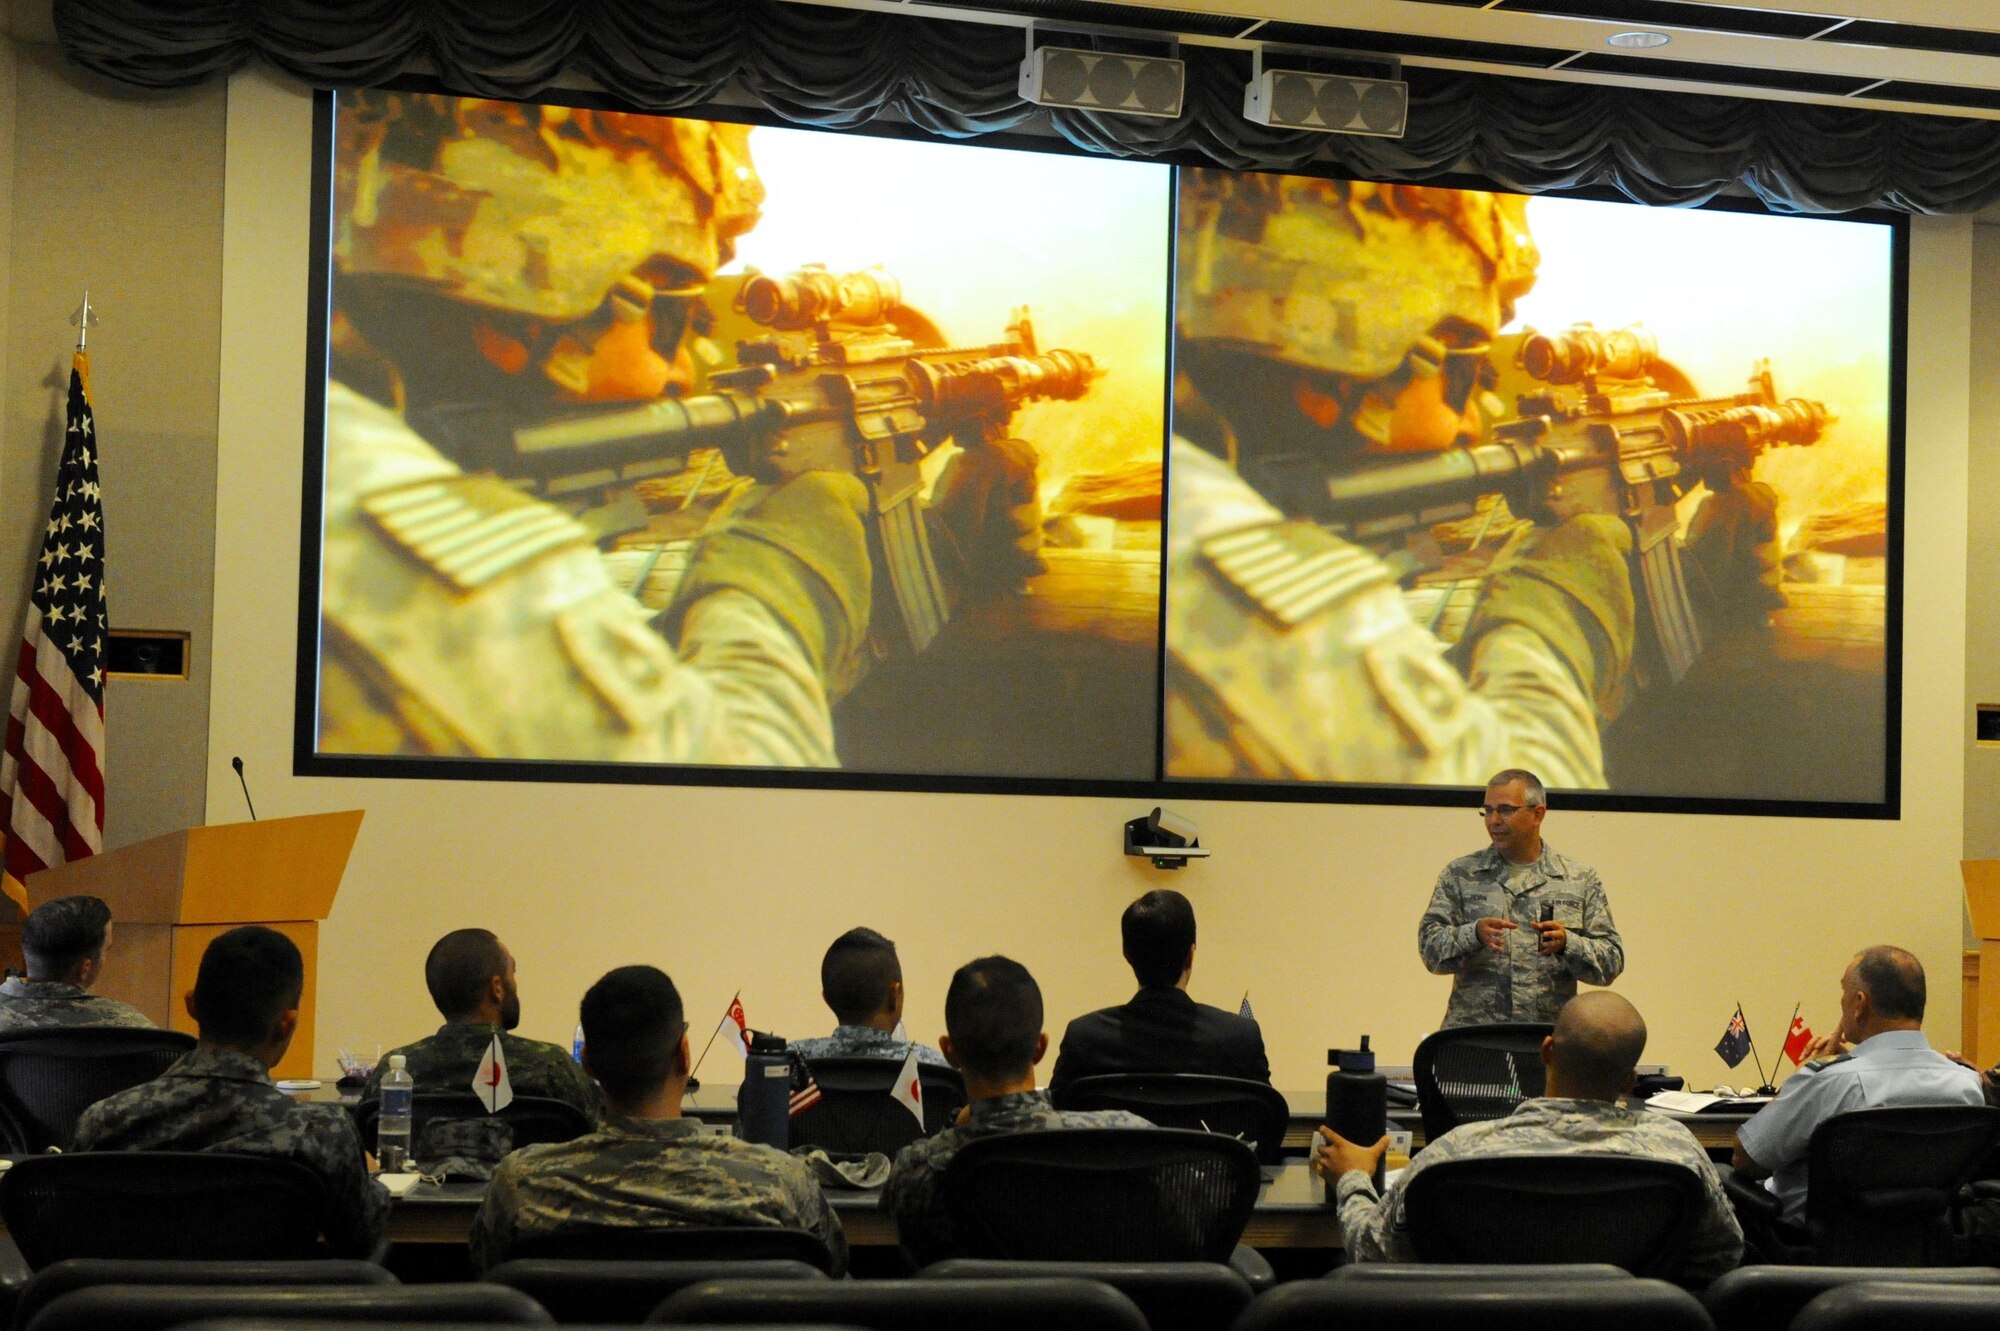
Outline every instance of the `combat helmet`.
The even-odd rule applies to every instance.
[[[381,276],[466,304],[561,323],[584,318],[612,300],[642,310],[654,297],[691,294],[731,257],[734,239],[755,225],[764,196],[749,155],[747,126],[619,112],[368,90],[342,96],[337,150],[335,264],[344,277]]]
[[[1514,302],[1532,287],[1539,256],[1527,229],[1523,197],[1495,193],[1193,168],[1185,174],[1179,221],[1180,273],[1176,315],[1181,338],[1294,366],[1369,381],[1391,375],[1438,329],[1453,320],[1488,339],[1511,319]]]

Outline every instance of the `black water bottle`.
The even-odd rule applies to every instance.
[[[1375,1071],[1375,1057],[1369,1046],[1370,1036],[1362,1035],[1359,1050],[1328,1050],[1329,1072],[1326,1083],[1326,1124],[1338,1135],[1357,1146],[1370,1147],[1387,1132],[1387,1079]],[[1379,1193],[1384,1184],[1384,1166],[1379,1160],[1372,1178]],[[1329,1176],[1325,1181],[1327,1201],[1335,1201],[1337,1179]]]
[[[788,1144],[789,1097],[791,1069],[786,1042],[782,1037],[753,1031],[746,1061],[744,1079],[739,1090],[737,1137],[785,1150]]]

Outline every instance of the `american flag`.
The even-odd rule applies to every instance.
[[[789,1115],[794,1116],[815,1104],[822,1098],[822,1093],[804,1057],[795,1051],[790,1053],[791,1069],[789,1103]]]
[[[8,894],[25,901],[21,886],[30,873],[94,854],[102,848],[105,738],[103,720],[104,653],[107,628],[104,527],[94,422],[88,394],[89,360],[79,349],[69,378],[65,441],[46,532],[35,566],[0,767],[0,823],[6,834],[4,863]]]

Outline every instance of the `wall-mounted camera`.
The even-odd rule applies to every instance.
[[[1124,823],[1124,850],[1127,855],[1149,858],[1157,869],[1180,869],[1191,859],[1208,857],[1211,852],[1200,847],[1195,821],[1157,807],[1146,815]]]

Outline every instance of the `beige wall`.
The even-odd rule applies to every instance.
[[[1967,594],[1966,688],[1961,719],[1967,766],[1963,848],[1965,858],[2000,858],[2000,745],[1979,745],[1973,737],[1973,712],[1979,702],[2000,704],[2000,603],[1994,595],[1992,554],[2000,549],[2000,302],[1989,294],[2000,290],[2000,227],[1980,224],[1974,230],[1972,289],[1989,296],[1974,303],[1971,360],[1968,545],[1974,577],[1969,580]]]
[[[355,806],[371,811],[322,947],[319,1067],[330,1068],[335,1050],[407,1040],[432,1025],[418,971],[426,947],[444,929],[475,922],[499,930],[520,956],[527,1034],[566,1040],[579,992],[609,965],[659,963],[680,981],[699,1032],[739,987],[753,1024],[797,1035],[823,1029],[815,966],[828,938],[858,921],[883,929],[902,944],[915,1034],[935,1034],[949,970],[977,953],[1001,950],[1023,959],[1043,981],[1052,1022],[1128,995],[1132,982],[1117,960],[1116,914],[1141,889],[1168,882],[1193,896],[1203,924],[1194,987],[1200,999],[1232,1006],[1247,987],[1265,1024],[1279,1085],[1303,1088],[1323,1076],[1324,1050],[1366,1032],[1397,1062],[1442,1013],[1447,982],[1424,974],[1414,954],[1414,922],[1441,861],[1480,844],[1470,811],[1212,802],[1187,804],[1216,859],[1170,876],[1119,855],[1118,827],[1142,802],[1123,800],[290,778],[301,404],[305,370],[309,96],[258,74],[230,85],[224,249],[213,700],[208,753],[208,815],[223,822],[240,816],[229,754],[246,757],[266,816]],[[1550,840],[1601,869],[1629,947],[1630,969],[1621,986],[1652,1020],[1652,1053],[1707,1084],[1725,1075],[1711,1048],[1739,998],[1771,1051],[1795,999],[1817,1027],[1834,1021],[1837,974],[1857,945],[1892,939],[1920,952],[1940,987],[1932,1034],[1955,1041],[1963,752],[1970,223],[1919,219],[1915,229],[1908,488],[1910,506],[1904,718],[1904,819],[1893,823],[1553,812]]]
[[[212,564],[225,88],[215,84],[167,98],[124,95],[62,67],[54,47],[9,42],[0,179],[8,202],[0,207],[0,330],[4,330],[4,371],[0,371],[0,630],[8,682],[26,603],[28,570],[41,539],[60,450],[64,396],[75,332],[66,322],[87,288],[103,322],[91,335],[93,394],[101,436],[111,624],[115,626],[191,631],[194,677],[186,683],[113,681],[107,691],[107,846],[129,843],[200,819],[208,711],[210,577]]]

